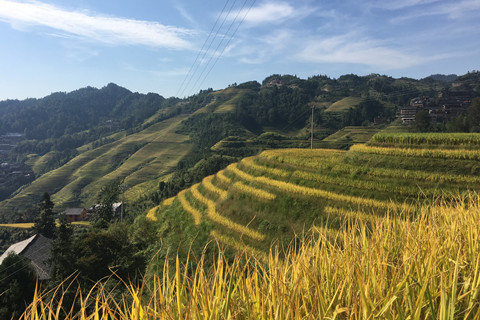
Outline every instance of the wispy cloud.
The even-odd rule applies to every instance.
[[[388,1],[381,0],[377,1],[371,2],[369,6],[388,10],[396,10],[401,9],[429,4],[434,3],[440,1],[438,0],[390,0]]]
[[[0,0],[0,20],[9,23],[15,28],[47,27],[55,30],[55,34],[63,34],[64,36],[75,37],[111,45],[140,45],[178,49],[186,49],[192,47],[187,38],[192,34],[191,30],[164,25],[154,22],[113,17],[79,11],[70,11],[48,4],[36,1],[24,2],[19,2],[8,0]]]
[[[355,33],[323,39],[312,39],[308,40],[304,48],[296,57],[304,62],[325,63],[345,63],[366,65],[381,70],[396,70],[416,66],[426,62],[442,59],[448,57],[445,54],[431,55],[427,57],[392,48],[382,44],[377,40],[359,37]]]
[[[480,10],[480,0],[465,0],[446,2],[448,1],[430,0],[406,0],[400,1],[394,0],[396,1],[384,1],[371,3],[369,7],[384,9],[394,11],[404,9],[409,9],[409,12],[393,19],[393,22],[397,22],[420,17],[438,15],[443,15],[448,17],[451,19],[456,19],[461,18],[474,12],[478,15],[478,10]]]
[[[245,18],[245,22],[249,24],[274,23],[281,23],[289,19],[303,17],[314,13],[316,9],[304,7],[301,8],[292,6],[292,5],[286,2],[280,2],[266,1],[255,7],[249,8],[245,8],[241,10],[235,10],[230,13],[227,18],[231,20],[235,19],[236,17]]]
[[[175,5],[176,10],[180,13],[180,15],[192,25],[196,27],[198,27],[198,23],[186,9],[184,5],[178,2],[176,2]]]

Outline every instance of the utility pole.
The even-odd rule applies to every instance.
[[[125,203],[124,195],[125,191],[126,190],[128,186],[125,184],[121,184],[120,187],[121,187],[122,195],[121,211],[121,215],[120,222],[123,222],[124,211]]]
[[[312,110],[311,125],[311,140],[310,138],[311,142],[311,149],[313,149],[313,136],[314,124],[313,120],[314,122],[314,106],[312,106]]]

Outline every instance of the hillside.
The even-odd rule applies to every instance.
[[[480,140],[480,134],[395,134],[381,133],[374,136],[368,144],[356,144],[348,151],[321,149],[290,149],[265,151],[256,156],[245,158],[197,184],[149,211],[148,218],[167,224],[169,217],[181,215],[190,221],[190,233],[208,231],[211,237],[235,249],[246,249],[263,257],[273,241],[286,244],[290,242],[294,234],[299,234],[313,226],[321,227],[328,223],[329,227],[340,227],[346,219],[369,221],[394,212],[410,215],[415,213],[418,207],[438,199],[448,201],[467,196],[470,192],[480,190],[480,172],[478,144]]]
[[[29,203],[36,203],[41,192],[49,192],[52,196],[53,201],[61,208],[69,205],[75,206],[81,204],[85,206],[94,204],[98,193],[102,186],[118,178],[124,179],[124,183],[128,185],[127,200],[133,200],[150,188],[144,184],[152,180],[156,186],[158,180],[172,172],[178,162],[191,150],[191,145],[186,143],[188,136],[174,133],[180,122],[186,118],[185,116],[177,116],[157,123],[137,133],[129,135],[125,134],[112,142],[83,152],[59,168],[46,173],[41,176],[28,186],[20,191],[13,197],[3,202],[1,207],[2,211],[25,209]]]

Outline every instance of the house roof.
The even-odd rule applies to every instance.
[[[82,214],[84,210],[87,210],[84,208],[67,208],[65,211],[65,215],[80,215]]]
[[[40,281],[41,280],[50,279],[50,267],[48,263],[48,259],[50,258],[50,254],[51,244],[52,240],[43,236],[44,235],[37,234],[27,239],[11,245],[0,257],[0,265],[6,257],[11,253],[16,253],[14,254],[20,255],[28,259],[31,263]]]

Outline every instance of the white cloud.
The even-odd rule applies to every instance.
[[[143,45],[155,47],[164,47],[174,49],[190,49],[191,45],[185,38],[193,33],[189,30],[165,25],[154,22],[144,21],[99,15],[76,11],[68,11],[52,5],[36,1],[24,2],[19,2],[8,0],[0,0],[0,21],[8,22],[15,28],[24,30],[34,26],[40,26],[54,29],[56,34],[60,32],[70,37],[77,37],[111,45]]]
[[[233,11],[226,17],[230,20],[245,18],[245,22],[250,24],[273,23],[280,23],[289,19],[306,16],[314,13],[315,9],[303,7],[304,8],[295,8],[287,2],[264,2],[257,7],[247,8]]]
[[[312,39],[308,41],[304,48],[296,57],[304,62],[325,63],[341,63],[360,64],[370,66],[380,70],[391,70],[407,68],[419,65],[426,62],[446,58],[446,55],[434,55],[427,57],[400,51],[383,45],[378,41],[366,38],[362,38],[353,33],[345,35],[333,37],[325,39]]]

